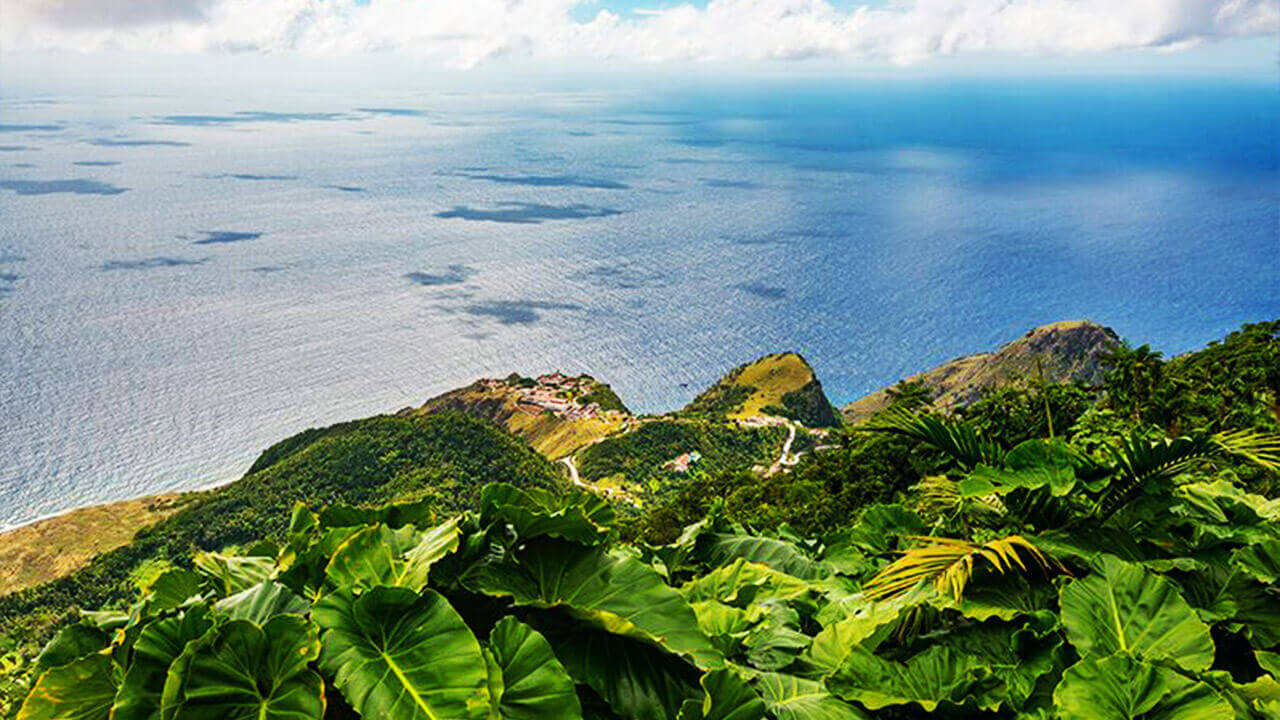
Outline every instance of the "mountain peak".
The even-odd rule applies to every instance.
[[[933,408],[945,412],[968,405],[994,389],[1043,374],[1045,381],[1056,383],[1077,381],[1092,385],[1101,382],[1104,371],[1103,357],[1121,342],[1114,330],[1088,320],[1066,320],[1040,326],[994,351],[967,355],[907,378],[906,382],[922,382],[933,394]],[[887,387],[845,406],[842,412],[847,421],[856,423],[887,407],[892,402]]]
[[[725,420],[740,420],[763,417],[791,418],[811,427],[838,425],[838,419],[812,368],[799,353],[789,351],[769,354],[733,369],[681,410],[679,414]]]

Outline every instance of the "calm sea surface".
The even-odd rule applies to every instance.
[[[73,96],[39,93],[0,95],[0,527],[92,502],[209,485],[238,477],[263,447],[304,428],[401,408],[484,375],[586,370],[612,383],[634,410],[676,408],[730,367],[772,350],[798,349],[813,363],[833,400],[840,404],[923,367],[1006,341],[1045,321],[1087,316],[1170,353],[1198,346],[1247,321],[1280,316],[1279,90],[1272,83],[1063,81],[1034,84],[815,82],[658,91],[348,94]]]

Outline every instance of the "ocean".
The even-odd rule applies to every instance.
[[[1249,321],[1280,316],[1280,89],[1274,82],[1209,79],[762,80],[540,90],[528,88],[275,93],[66,93],[8,87],[0,94],[0,528],[79,506],[151,493],[200,488],[236,479],[264,447],[303,429],[402,408],[483,376],[587,371],[611,384],[636,412],[674,410],[728,369],[769,351],[798,350],[813,364],[831,399],[840,405],[919,369],[1005,342],[1054,319],[1090,318],[1170,354],[1200,346]]]

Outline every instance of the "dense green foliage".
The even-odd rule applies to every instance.
[[[589,391],[578,400],[584,405],[595,403],[603,410],[611,410],[626,413],[630,412],[621,399],[610,386],[604,383],[595,382]]]
[[[1015,720],[1280,719],[1280,341],[1280,321],[1250,325],[1201,351],[1166,360],[1147,348],[1118,348],[1102,387],[1030,383],[996,390],[949,419],[913,413],[929,398],[923,388],[900,385],[891,408],[864,426],[796,440],[808,453],[794,469],[768,476],[746,470],[775,460],[785,428],[741,428],[683,417],[655,420],[581,451],[577,464],[584,478],[620,478],[648,489],[643,508],[618,521],[607,501],[577,490],[557,494],[557,470],[497,427],[459,416],[377,418],[304,433],[266,450],[243,481],[199,497],[188,507],[70,578],[0,599],[0,629],[29,642],[57,622],[61,629],[42,653],[0,654],[0,710],[28,694],[22,720],[159,718],[634,718],[644,720],[836,720],[976,717]],[[694,450],[703,458],[687,476],[661,469],[673,457]],[[65,615],[70,605],[120,609]],[[712,395],[704,412],[733,400]]]
[[[730,382],[736,376],[732,373],[724,379],[699,395],[680,411],[681,416],[721,422],[727,416],[740,408],[747,399],[755,392],[755,388]]]
[[[551,487],[563,480],[553,465],[492,424],[454,413],[423,417],[382,416],[303,433],[271,447],[253,464],[254,470],[235,483],[200,494],[176,514],[138,533],[133,543],[98,556],[86,568],[42,586],[0,597],[0,637],[37,638],[71,606],[94,607],[122,600],[133,591],[133,572],[144,563],[159,561],[183,565],[194,550],[215,550],[283,537],[291,504],[376,503],[397,499],[425,499],[445,511],[472,506],[483,483],[500,477],[525,487]]]
[[[1240,459],[1280,469],[1280,438],[1257,433],[1195,434],[1172,441],[1116,440],[1107,459],[1094,458],[1063,440],[1030,440],[1008,449],[961,422],[898,411],[883,415],[875,429],[930,446],[945,459],[945,472],[923,479],[911,504],[869,504],[851,525],[811,538],[784,525],[771,534],[751,534],[713,509],[667,545],[619,545],[610,503],[582,490],[560,494],[499,484],[486,486],[473,510],[440,521],[423,502],[374,508],[294,506],[284,543],[237,555],[206,553],[150,582],[129,611],[90,614],[62,629],[37,660],[37,676],[18,720],[145,718],[380,718],[711,720],[805,720],[976,716],[1009,719],[1270,718],[1280,710],[1280,505],[1236,486],[1228,469]]]
[[[658,480],[673,475],[662,466],[684,453],[697,452],[702,455],[698,465],[705,472],[734,472],[748,469],[757,464],[768,465],[774,460],[786,435],[786,430],[779,427],[735,427],[719,423],[682,419],[663,418],[645,422],[633,432],[605,439],[584,449],[578,456],[579,471],[585,479],[599,479],[619,475],[643,488],[659,489]]]
[[[803,387],[783,394],[781,407],[769,406],[764,409],[766,412],[795,420],[809,427],[833,427],[840,424],[837,412],[827,399],[819,381],[815,379]]]

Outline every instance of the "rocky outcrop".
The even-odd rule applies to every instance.
[[[1050,383],[1079,382],[1088,385],[1100,383],[1105,370],[1104,357],[1120,343],[1115,331],[1087,320],[1055,322],[1038,328],[992,352],[968,355],[907,378],[906,382],[920,382],[931,392],[933,409],[945,412],[970,404],[992,390],[1042,376]],[[846,422],[856,423],[889,406],[892,400],[890,386],[844,406],[842,413]]]

